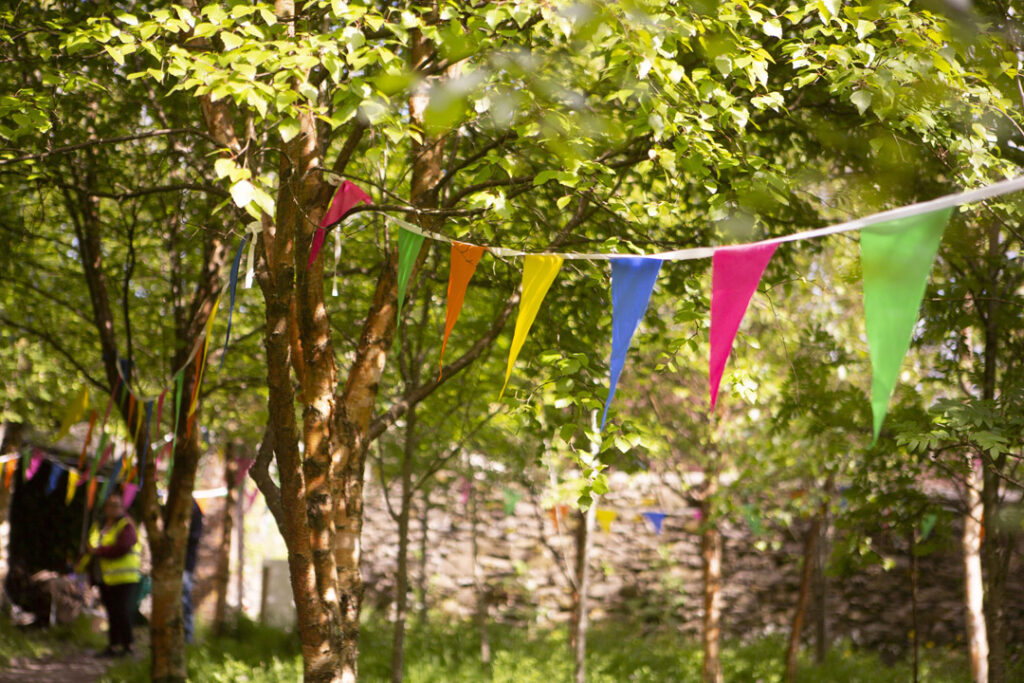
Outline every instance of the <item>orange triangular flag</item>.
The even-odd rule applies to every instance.
[[[443,368],[443,357],[448,338],[460,314],[468,284],[474,273],[478,263],[486,248],[452,241],[450,271],[447,295],[447,311],[444,336],[439,364]]]
[[[94,477],[88,482],[87,495],[87,509],[91,510],[94,504],[96,495],[97,483],[98,479]]]
[[[10,488],[12,478],[17,466],[18,461],[16,458],[10,460],[5,463],[4,472],[4,488]]]

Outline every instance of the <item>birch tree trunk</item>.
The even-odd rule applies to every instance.
[[[574,662],[574,683],[586,683],[586,642],[588,623],[588,596],[590,580],[589,558],[593,527],[596,514],[596,499],[585,512],[577,512],[577,522],[574,534],[576,552],[573,594],[573,607],[570,624],[570,646]]]
[[[701,549],[703,580],[703,605],[702,638],[704,658],[702,671],[704,683],[724,683],[720,659],[721,578],[722,538],[713,515],[713,500],[718,488],[718,475],[715,471],[706,473],[707,481],[701,506],[703,528],[701,536]]]
[[[988,683],[988,643],[983,605],[983,581],[981,559],[983,505],[981,501],[981,489],[984,483],[980,466],[972,466],[967,483],[967,509],[965,514],[962,538],[965,578],[965,600],[971,679],[975,683]]]
[[[227,492],[222,517],[220,541],[218,545],[214,592],[216,597],[215,614],[213,624],[213,631],[218,634],[224,634],[227,622],[227,608],[230,577],[230,556],[234,514],[237,504],[238,460],[238,446],[233,442],[229,442],[225,448],[225,465],[224,476]]]

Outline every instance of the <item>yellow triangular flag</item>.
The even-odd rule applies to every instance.
[[[596,512],[596,518],[602,529],[605,533],[609,532],[613,521],[617,518],[617,511],[608,509],[598,509]]]
[[[213,306],[205,327],[205,337],[196,379],[190,404],[187,414],[189,416],[194,414],[197,406],[199,391],[205,369],[208,347],[213,326],[221,298],[219,295]]]
[[[89,389],[88,385],[84,385],[80,392],[76,396],[68,407],[54,441],[59,441],[69,433],[71,427],[82,419],[86,413],[89,403]]]
[[[530,254],[525,256],[522,283],[522,295],[512,343],[507,364],[505,379],[499,398],[503,395],[511,374],[512,368],[538,312],[543,299],[558,273],[563,261],[562,257],[546,254]]]
[[[77,487],[78,481],[80,477],[80,472],[76,469],[72,468],[68,470],[68,476],[65,500],[66,505],[70,505],[74,497]]]

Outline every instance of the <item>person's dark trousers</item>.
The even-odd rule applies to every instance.
[[[107,614],[109,629],[108,634],[110,648],[122,647],[126,650],[133,645],[132,619],[138,587],[137,582],[113,585],[100,584],[101,599]]]

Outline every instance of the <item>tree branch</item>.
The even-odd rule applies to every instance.
[[[269,465],[274,453],[272,426],[268,423],[255,460],[249,470],[249,474],[265,498],[266,503],[274,518],[279,530],[283,533],[286,529],[282,504],[280,488],[274,483],[269,473]]]
[[[64,154],[78,150],[101,145],[145,139],[153,137],[186,133],[198,135],[208,139],[213,139],[202,131],[194,128],[173,128],[171,129],[162,129],[136,134],[88,141],[57,148],[39,153],[25,155],[9,159],[0,159],[0,166],[8,165],[21,162],[46,158],[53,155]]]

